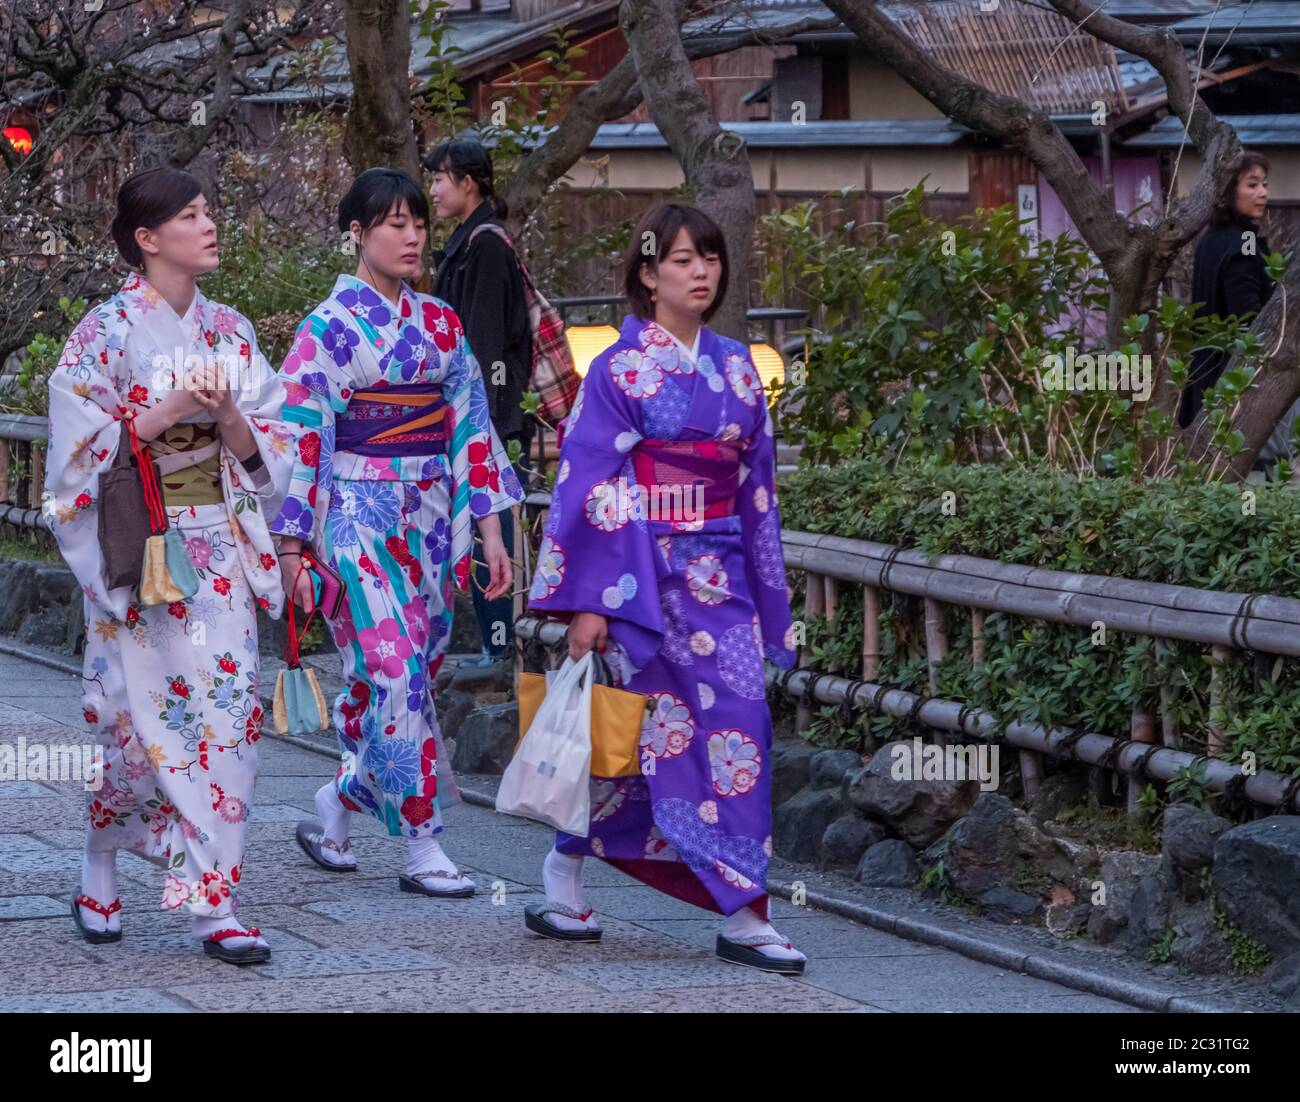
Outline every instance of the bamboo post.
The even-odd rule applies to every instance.
[[[924,630],[929,689],[932,696],[938,692],[936,666],[948,653],[948,641],[944,628],[941,603],[927,596],[924,600]]]
[[[972,659],[972,665],[977,667],[983,664],[985,659],[985,651],[984,628],[986,613],[984,609],[974,608],[971,611]]]
[[[1131,741],[1148,744],[1156,743],[1155,730],[1155,718],[1153,714],[1135,706],[1131,714],[1130,729]],[[1130,819],[1136,818],[1140,812],[1140,799],[1146,783],[1145,779],[1136,773],[1129,773],[1127,780],[1127,813]]]
[[[865,584],[863,588],[864,606],[862,680],[873,681],[878,675],[881,654],[880,649],[879,618],[880,610],[880,593],[877,587]]]
[[[1215,717],[1215,711],[1222,702],[1224,689],[1224,676],[1222,667],[1230,660],[1232,651],[1226,646],[1216,644],[1211,647],[1211,655],[1215,662],[1211,674],[1210,709],[1210,720],[1207,727],[1207,754],[1212,757],[1221,757],[1225,744],[1222,726]]]
[[[29,502],[30,507],[38,510],[42,510],[45,472],[45,448],[32,444],[30,449],[31,463]]]
[[[948,640],[944,629],[942,605],[936,599],[925,597],[923,607],[925,652],[927,664],[929,695],[934,697],[938,691],[936,664],[948,655]],[[936,744],[944,747],[948,741],[945,732],[934,730],[933,737]]]
[[[1172,713],[1173,693],[1168,685],[1161,685],[1160,692],[1160,712],[1162,741],[1164,745],[1177,748],[1180,744],[1180,733],[1177,718]]]
[[[7,439],[0,439],[0,502],[11,502],[10,471],[12,456],[12,449],[11,442]]]
[[[824,586],[824,613],[828,623],[834,619],[836,609],[838,593],[838,579],[828,575],[823,578]]]
[[[826,591],[822,575],[805,571],[805,607],[804,612],[805,626],[815,616],[824,614]],[[796,732],[801,733],[808,728],[812,720],[812,707],[800,701],[797,705],[795,722]],[[807,665],[808,654],[805,643],[800,649],[799,666]]]

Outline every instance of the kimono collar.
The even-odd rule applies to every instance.
[[[377,329],[382,329],[415,316],[417,303],[415,293],[404,280],[400,282],[399,301],[395,304],[377,291],[369,284],[354,275],[344,273],[338,276],[329,297],[351,312],[354,317],[364,320]]]
[[[632,315],[625,317],[619,336],[624,342],[644,348],[646,344],[644,334],[649,330],[663,334],[671,340],[692,365],[698,362],[702,339],[707,327],[701,325],[697,332],[693,346],[689,346],[667,330],[653,321],[644,321]]]
[[[194,326],[202,316],[201,302],[206,301],[201,291],[196,284],[194,296],[184,315],[178,315],[167,301],[142,273],[132,271],[118,292],[129,305],[142,315],[146,316],[159,309],[163,318],[173,319],[186,332],[192,332]]]

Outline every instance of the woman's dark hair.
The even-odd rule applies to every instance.
[[[461,138],[440,143],[426,155],[423,163],[427,171],[449,173],[458,181],[468,177],[476,183],[483,198],[492,202],[497,217],[504,220],[508,215],[508,204],[494,193],[493,166],[490,154],[482,144],[472,139]]]
[[[340,232],[347,233],[353,221],[358,221],[364,231],[386,219],[390,213],[404,201],[413,216],[427,223],[429,216],[428,200],[422,188],[404,172],[389,167],[372,167],[359,174],[339,204],[338,223]]]
[[[160,166],[135,173],[120,186],[116,199],[116,212],[111,227],[111,233],[121,257],[132,268],[142,271],[144,264],[143,254],[134,236],[138,228],[154,229],[174,217],[202,193],[202,185],[198,178],[186,171],[172,167]]]
[[[624,288],[626,297],[635,316],[643,320],[654,318],[654,307],[650,290],[641,282],[641,269],[648,265],[655,268],[666,259],[682,229],[686,229],[700,255],[717,254],[722,266],[716,295],[701,318],[706,323],[719,309],[725,297],[728,285],[729,267],[726,243],[721,229],[708,215],[696,208],[685,204],[669,203],[653,209],[643,216],[635,231],[625,258],[624,271]],[[653,257],[645,251],[645,245],[653,243]]]
[[[1236,194],[1237,188],[1243,177],[1255,168],[1260,168],[1267,174],[1271,168],[1268,157],[1261,153],[1253,151],[1245,151],[1239,167],[1217,200],[1213,216],[1216,223],[1227,223],[1237,221],[1240,217],[1236,208]]]

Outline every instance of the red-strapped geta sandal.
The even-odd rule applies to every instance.
[[[231,964],[244,965],[269,961],[271,957],[271,949],[252,944],[241,950],[232,950],[221,943],[231,938],[246,937],[255,938],[260,936],[260,931],[256,926],[245,930],[227,928],[219,930],[208,936],[202,943],[205,954]]]
[[[120,929],[115,931],[93,929],[87,926],[81,912],[82,905],[107,919],[122,909],[120,899],[115,899],[108,907],[78,890],[71,902],[71,913],[78,928],[84,938],[92,944],[100,944],[113,943],[121,940],[122,934]]]

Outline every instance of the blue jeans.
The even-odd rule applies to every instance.
[[[506,595],[488,601],[479,586],[486,588],[490,581],[490,571],[483,560],[481,543],[475,543],[473,553],[474,573],[477,585],[471,585],[474,610],[479,626],[485,652],[494,658],[500,658],[509,653],[513,645],[513,599],[508,589]],[[507,554],[512,556],[514,551],[514,529],[512,511],[504,510],[495,514],[499,519],[503,544]],[[497,622],[505,624],[504,642],[499,645],[493,644],[493,636]],[[513,575],[510,583],[513,590]]]

